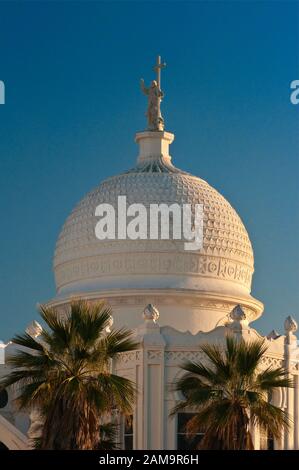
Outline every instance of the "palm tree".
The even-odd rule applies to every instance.
[[[12,370],[1,383],[4,387],[16,385],[17,403],[20,409],[38,409],[45,420],[39,442],[40,449],[92,449],[98,447],[101,436],[101,426],[106,424],[109,413],[116,409],[125,414],[131,414],[136,389],[132,381],[111,373],[111,361],[120,353],[135,349],[137,345],[132,339],[130,330],[124,329],[110,331],[111,310],[101,302],[91,305],[83,301],[72,303],[69,313],[63,319],[54,308],[40,307],[40,314],[46,325],[37,339],[27,333],[14,337],[12,341],[21,347],[17,352],[8,359],[8,364],[12,366]]]
[[[282,428],[289,426],[288,414],[268,401],[268,394],[279,387],[292,387],[293,385],[285,369],[269,367],[262,371],[260,367],[262,357],[267,348],[262,341],[247,342],[227,337],[225,349],[219,345],[203,345],[199,348],[204,354],[206,359],[205,363],[186,362],[181,368],[187,373],[175,383],[175,389],[181,392],[184,398],[172,411],[172,416],[180,411],[194,410],[195,414],[187,423],[186,428],[187,435],[191,438],[200,430],[204,429],[205,433],[199,445],[200,449],[246,450],[254,448],[250,431],[250,425],[256,425],[267,432],[271,432],[276,439],[280,437]]]
[[[98,444],[95,445],[94,450],[120,450],[119,443],[117,442],[118,434],[118,424],[112,422],[108,422],[99,425]],[[42,446],[42,441],[41,437],[35,437],[33,440],[33,447],[38,450],[41,450]],[[40,427],[41,432],[43,427]]]
[[[119,443],[117,442],[118,432],[118,425],[112,422],[107,422],[109,423],[102,424],[100,427],[100,437],[98,445],[96,448],[98,450],[119,450]]]

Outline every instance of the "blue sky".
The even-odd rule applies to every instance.
[[[274,327],[283,333],[283,319],[290,313],[299,319],[299,191],[298,132],[299,106],[290,104],[290,82],[299,78],[299,2],[179,2],[1,2],[0,6],[0,79],[6,84],[6,104],[0,107],[0,180],[1,194],[0,269],[1,319],[0,338],[7,339],[24,328],[36,315],[35,304],[54,297],[55,289],[52,270],[52,259],[56,240],[65,219],[75,204],[92,188],[106,177],[131,167],[137,156],[134,134],[145,127],[145,100],[139,89],[139,78],[144,77],[147,83],[152,77],[152,66],[159,52],[168,65],[162,79],[165,96],[163,111],[167,129],[177,135],[171,150],[175,164],[205,179],[229,200],[241,216],[248,230],[255,252],[255,268],[253,295],[265,303],[265,315],[253,325],[266,333]]]

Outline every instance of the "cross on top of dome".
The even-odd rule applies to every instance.
[[[150,87],[145,87],[144,79],[141,79],[141,87],[142,91],[148,98],[148,106],[146,115],[148,123],[148,131],[164,131],[164,120],[161,113],[161,102],[164,96],[164,95],[161,89],[161,69],[167,66],[166,64],[161,62],[161,56],[158,55],[156,65],[153,67],[157,75],[157,79],[152,81]]]
[[[161,87],[161,69],[166,67],[166,63],[161,63],[161,56],[158,56],[157,58],[157,62],[155,66],[154,67],[155,72],[156,70],[157,76],[157,84],[160,89]]]

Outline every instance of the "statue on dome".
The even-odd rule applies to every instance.
[[[164,131],[164,120],[161,113],[160,105],[164,95],[161,89],[161,69],[167,65],[161,62],[161,58],[162,57],[158,56],[157,63],[154,69],[157,74],[157,80],[152,80],[150,87],[145,87],[144,81],[145,80],[141,79],[141,89],[144,94],[148,97],[148,106],[146,115],[148,122],[148,130],[153,131]]]

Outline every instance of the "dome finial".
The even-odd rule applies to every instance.
[[[143,312],[143,316],[145,321],[147,322],[151,322],[156,323],[159,318],[159,312],[157,308],[152,304],[148,304],[145,308]]]
[[[293,317],[289,315],[285,320],[284,325],[285,330],[286,334],[291,334],[296,332],[298,328],[298,324],[297,323]]]
[[[141,87],[142,91],[148,98],[148,106],[146,115],[148,120],[148,130],[153,131],[164,131],[164,120],[162,116],[160,106],[164,95],[161,89],[161,69],[167,65],[161,62],[161,56],[158,56],[156,65],[154,66],[157,76],[156,80],[152,80],[150,87],[145,87],[144,81],[145,80],[141,79]]]

